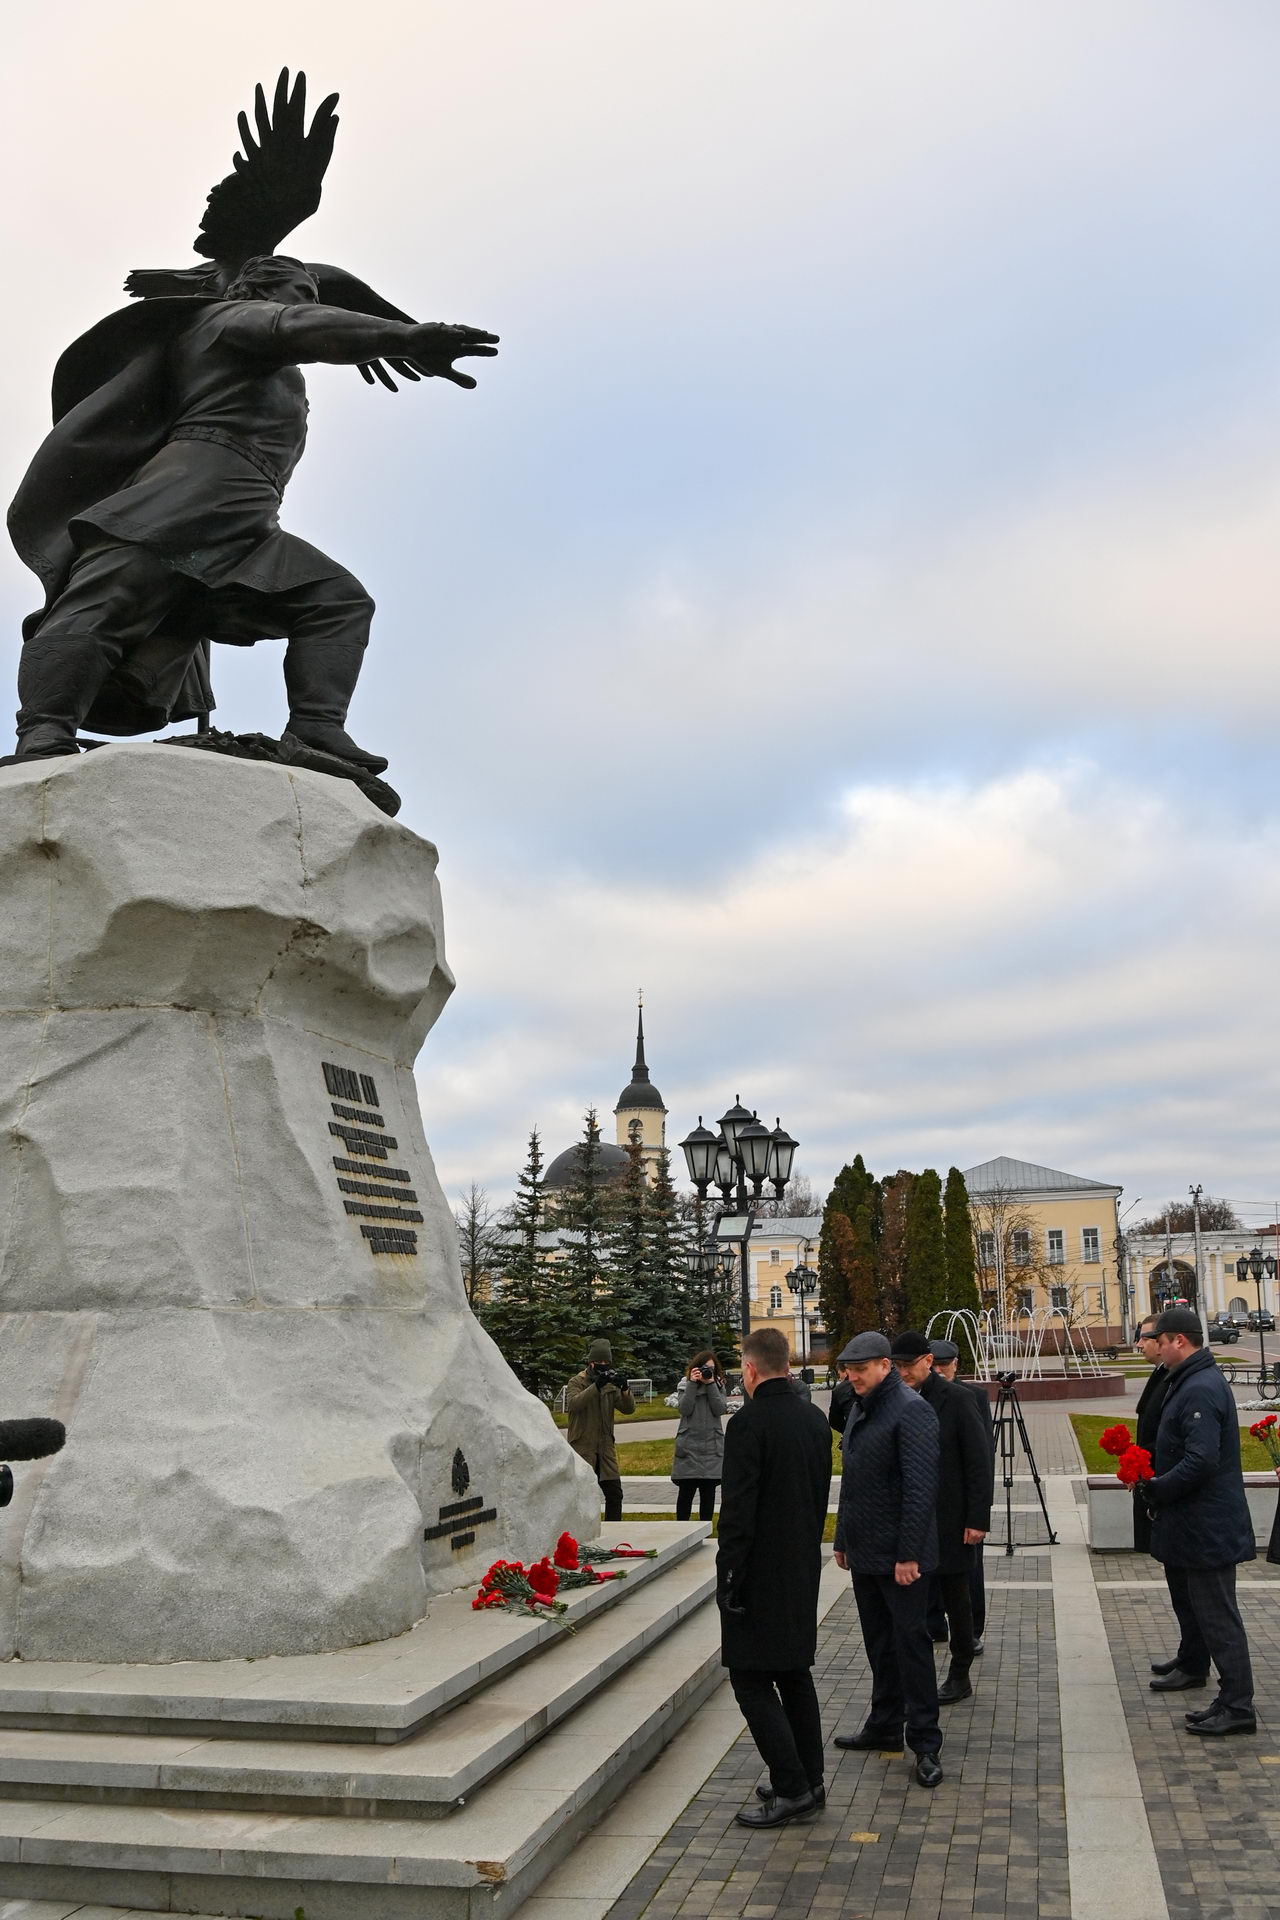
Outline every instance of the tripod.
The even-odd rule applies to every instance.
[[[1050,1545],[1057,1544],[1057,1536],[1050,1523],[1042,1481],[1037,1469],[1016,1388],[1016,1374],[1006,1373],[997,1376],[998,1392],[993,1415],[993,1448],[999,1455],[1004,1489],[1006,1518],[1006,1555],[1014,1554],[1013,1496],[1015,1440],[1020,1444],[1036,1490]]]

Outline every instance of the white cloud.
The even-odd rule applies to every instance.
[[[1150,1190],[1201,1179],[1213,1191],[1263,1190],[1273,1180],[1274,1025],[1258,1018],[1271,1001],[1280,912],[1280,813],[1237,836],[1083,761],[1067,768],[1024,770],[980,784],[869,785],[849,793],[833,830],[768,851],[721,883],[702,888],[613,885],[582,878],[490,890],[446,874],[446,904],[460,992],[488,1040],[455,1048],[446,1018],[423,1059],[423,1093],[447,1178],[456,1186],[476,1172],[474,1152],[485,1141],[483,1176],[500,1186],[515,1172],[523,1129],[540,1119],[552,1151],[567,1142],[588,1099],[608,1107],[625,1078],[632,988],[643,979],[649,1007],[650,1059],[677,1137],[704,1111],[740,1092],[801,1137],[803,1164],[824,1179],[858,1149],[875,1165],[969,1163],[1003,1151]]]

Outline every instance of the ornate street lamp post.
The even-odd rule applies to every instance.
[[[1243,1283],[1252,1278],[1256,1284],[1258,1304],[1258,1332],[1260,1352],[1260,1380],[1265,1381],[1266,1371],[1264,1328],[1262,1322],[1265,1307],[1262,1288],[1264,1274],[1269,1279],[1273,1279],[1277,1270],[1277,1261],[1274,1255],[1263,1256],[1260,1249],[1254,1248],[1250,1254],[1237,1260],[1236,1269],[1238,1280]]]
[[[792,1268],[785,1276],[787,1286],[799,1303],[802,1340],[801,1370],[808,1368],[808,1347],[806,1309],[806,1300],[816,1292],[819,1284],[817,1271],[804,1264],[800,1264]]]
[[[710,1185],[720,1189],[721,1209],[714,1224],[712,1246],[735,1248],[740,1271],[740,1322],[742,1339],[750,1333],[750,1289],[748,1245],[755,1222],[755,1208],[767,1180],[780,1200],[788,1184],[798,1143],[777,1122],[772,1132],[736,1098],[734,1105],[721,1117],[718,1134],[703,1126],[701,1115],[697,1127],[680,1143],[701,1205]]]

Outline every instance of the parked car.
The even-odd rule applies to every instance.
[[[1261,1310],[1254,1309],[1249,1312],[1247,1322],[1248,1330],[1252,1332],[1262,1331],[1267,1332],[1275,1332],[1275,1319],[1269,1310]]]
[[[1216,1315],[1208,1322],[1208,1336],[1211,1344],[1230,1344],[1238,1342],[1240,1338],[1240,1332],[1228,1315]]]

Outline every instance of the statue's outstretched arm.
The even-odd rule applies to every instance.
[[[383,358],[401,358],[427,377],[443,377],[464,388],[475,388],[475,378],[456,369],[452,362],[463,357],[494,357],[499,336],[471,326],[436,323],[402,323],[326,306],[302,303],[283,307],[274,331],[273,344],[284,359],[297,363],[364,364]]]

